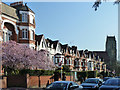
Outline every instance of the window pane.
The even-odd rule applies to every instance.
[[[22,30],[22,38],[24,38],[24,30]]]
[[[3,43],[5,41],[4,36],[4,31],[3,34]]]
[[[28,18],[27,13],[22,13],[22,20],[23,22],[27,22]]]
[[[6,32],[6,41],[8,41],[8,34]]]
[[[25,37],[26,39],[28,35],[27,34],[27,30],[25,30]]]

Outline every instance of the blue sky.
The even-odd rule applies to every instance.
[[[107,35],[115,35],[117,40],[118,28],[118,10],[117,5],[112,5],[114,4],[109,2],[105,3],[102,3],[96,12],[93,8],[92,7],[92,6],[94,2],[31,2],[33,3],[29,2],[26,4],[35,12],[36,20],[36,34],[44,34],[45,38],[49,38],[53,40],[58,40],[63,44],[69,44],[70,46],[74,45],[78,46],[78,49],[82,49],[95,50],[105,50],[105,43]]]

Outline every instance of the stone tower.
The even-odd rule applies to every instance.
[[[117,58],[116,59],[117,54],[116,45],[116,41],[115,36],[107,36],[106,45],[106,51],[108,55],[110,60],[109,64],[111,69],[114,69],[116,64]]]

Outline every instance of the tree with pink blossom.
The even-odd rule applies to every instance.
[[[52,61],[52,59],[51,61],[48,55],[49,55],[49,52],[45,50],[37,51],[30,49],[28,46],[16,43],[15,41],[8,41],[10,42],[6,42],[2,43],[2,60],[3,66],[15,69],[38,69],[49,70],[53,70],[55,66],[54,65]]]

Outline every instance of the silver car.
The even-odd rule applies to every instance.
[[[81,90],[83,87],[72,81],[56,81],[46,87],[46,90]]]

